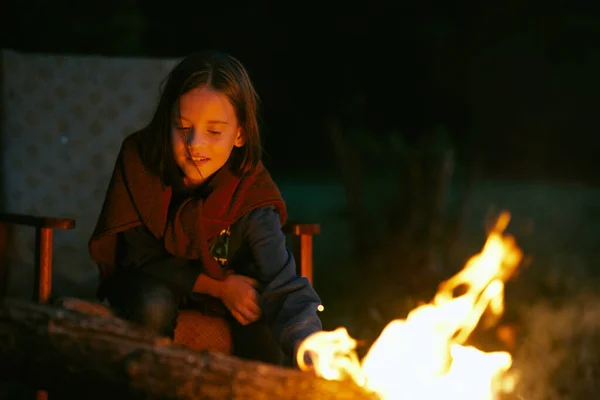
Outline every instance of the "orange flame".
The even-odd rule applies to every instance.
[[[510,219],[510,214],[505,212],[500,215],[481,252],[471,258],[460,272],[440,285],[437,293],[432,302],[418,307],[410,312],[405,320],[395,320],[387,325],[361,362],[356,353],[356,341],[349,336],[346,328],[339,328],[332,332],[318,332],[307,338],[301,345],[298,352],[298,362],[302,370],[313,370],[317,375],[329,380],[341,380],[350,378],[367,390],[375,392],[383,399],[431,399],[492,400],[500,392],[511,391],[514,383],[505,372],[511,367],[512,357],[506,352],[486,353],[475,348],[464,345],[486,310],[493,321],[504,312],[504,283],[514,272],[521,260],[522,253],[511,236],[502,235]],[[306,365],[303,359],[307,353],[311,358],[312,366]],[[455,290],[464,286],[464,293],[455,297]]]

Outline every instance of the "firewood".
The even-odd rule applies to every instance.
[[[6,300],[0,304],[0,376],[6,381],[23,382],[33,388],[47,390],[51,398],[121,399],[282,399],[377,399],[376,395],[365,391],[350,381],[328,381],[317,377],[311,373],[246,360],[214,352],[195,352],[116,317],[87,314],[20,300]]]

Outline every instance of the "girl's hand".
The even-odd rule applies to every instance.
[[[258,293],[256,289],[258,285],[257,281],[251,278],[241,275],[235,274],[231,274],[223,281],[221,293],[220,297],[224,304],[240,324],[247,325],[260,319],[261,312],[258,301]]]

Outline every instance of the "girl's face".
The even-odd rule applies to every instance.
[[[227,162],[234,147],[242,147],[245,142],[245,136],[238,122],[234,108],[227,98],[223,95],[205,87],[201,87],[192,90],[181,96],[178,103],[179,109],[174,108],[171,135],[171,142],[175,161],[183,173],[185,184],[189,187],[194,187],[199,185],[216,172]]]

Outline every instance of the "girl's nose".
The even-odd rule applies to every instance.
[[[186,143],[190,146],[202,146],[206,144],[206,135],[202,132],[198,130],[193,130],[192,134],[188,135],[188,143]]]

